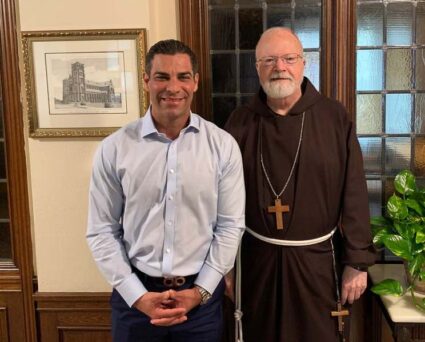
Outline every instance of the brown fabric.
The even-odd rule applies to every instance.
[[[303,96],[286,116],[275,115],[267,106],[264,93],[261,89],[250,104],[234,110],[225,127],[236,139],[242,151],[247,192],[246,218],[247,226],[259,233],[272,238],[296,240],[312,239],[329,233],[338,223],[341,215],[343,230],[343,237],[338,233],[334,238],[339,264],[372,265],[375,259],[369,223],[368,197],[363,169],[362,156],[353,126],[342,105],[319,94],[308,80],[303,79]],[[338,341],[337,320],[330,315],[331,311],[336,309],[336,294],[330,241],[307,247],[284,247],[271,245],[260,241],[245,233],[242,244],[242,305],[245,342],[306,341]],[[283,214],[285,229],[276,230],[275,214],[267,213],[267,207],[274,203],[274,197],[261,168],[260,159],[259,128],[262,124],[263,155],[265,166],[276,192],[280,192],[287,178],[294,159],[298,142],[303,111],[305,114],[304,134],[299,157],[294,174],[282,196],[282,205],[290,205],[290,211]]]

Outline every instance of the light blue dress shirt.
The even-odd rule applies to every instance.
[[[237,143],[228,133],[191,112],[189,125],[183,129],[175,140],[171,140],[155,128],[149,109],[144,117],[120,129],[105,139],[99,147],[95,156],[89,194],[89,212],[87,240],[97,265],[110,284],[120,293],[129,306],[147,291],[131,268],[131,264],[143,272],[153,277],[174,276],[184,276],[199,273],[195,282],[212,294],[222,278],[233,266],[237,249],[245,227],[245,193],[241,155]]]

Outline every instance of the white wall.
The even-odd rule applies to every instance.
[[[87,195],[93,154],[101,139],[89,138],[75,138],[39,139],[27,138],[28,177],[32,215],[33,244],[39,292],[109,291],[110,287],[103,279],[93,262],[85,241],[87,213]],[[147,47],[161,39],[178,38],[177,19],[177,0],[19,0],[18,22],[22,31],[147,28]]]

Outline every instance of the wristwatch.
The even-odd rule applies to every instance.
[[[199,291],[201,298],[200,306],[201,305],[203,305],[207,303],[208,301],[212,296],[209,292],[200,286],[199,285],[195,285],[195,288]]]

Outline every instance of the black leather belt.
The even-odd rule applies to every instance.
[[[185,276],[165,277],[153,277],[146,274],[133,267],[133,271],[134,271],[145,286],[154,285],[152,286],[159,287],[172,288],[176,289],[181,287],[186,284],[187,285],[192,285],[197,276],[197,274]]]

